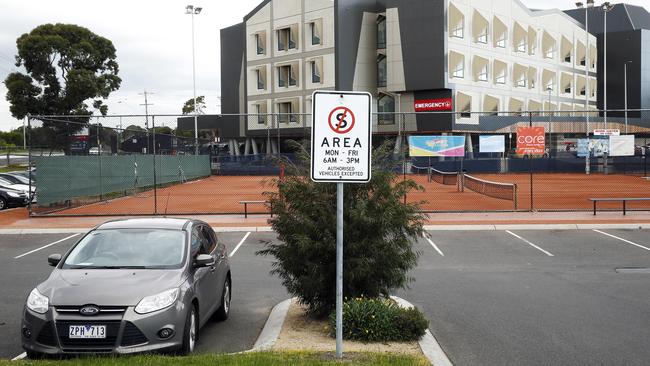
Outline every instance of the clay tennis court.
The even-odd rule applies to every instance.
[[[157,189],[156,198],[152,189],[135,195],[63,210],[53,213],[60,215],[103,215],[194,214],[222,213],[227,214],[243,214],[244,206],[238,202],[245,200],[266,200],[262,192],[275,190],[270,183],[274,176],[213,176],[186,183]],[[533,210],[590,210],[593,206],[588,199],[594,197],[650,197],[650,180],[637,176],[591,174],[535,174],[533,182],[534,194]],[[425,190],[410,193],[406,199],[410,202],[427,201],[421,206],[424,211],[512,211],[514,206],[512,201],[485,196],[467,189],[459,193],[455,185],[444,185],[434,182],[427,182],[427,177],[423,175],[408,175],[407,177],[415,180]],[[518,210],[530,210],[530,177],[526,174],[477,174],[473,176],[492,181],[517,184]],[[650,209],[650,202],[629,202],[628,209]],[[249,213],[266,213],[268,209],[262,204],[253,204],[248,207]],[[620,208],[622,203],[599,203],[599,209]]]

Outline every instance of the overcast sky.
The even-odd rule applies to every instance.
[[[185,14],[185,6],[189,4],[203,7],[202,13],[195,18],[196,66],[196,83],[197,95],[206,95],[207,113],[218,113],[220,109],[220,50],[219,29],[237,23],[262,0],[208,1],[191,3],[186,0],[130,0],[99,1],[95,0],[32,0],[26,1],[0,0],[0,130],[8,130],[23,124],[10,115],[5,86],[2,82],[10,72],[14,71],[15,39],[39,25],[47,23],[72,23],[88,28],[93,32],[112,41],[117,51],[117,60],[120,66],[121,88],[112,94],[108,102],[110,114],[144,114],[144,97],[138,94],[146,90],[153,93],[149,99],[149,114],[179,114],[184,101],[192,97],[191,16]],[[564,9],[575,8],[574,1],[564,0],[521,0],[526,6],[539,9],[554,8]],[[631,0],[626,3],[640,5],[650,10],[650,0]]]

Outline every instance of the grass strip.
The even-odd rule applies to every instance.
[[[177,357],[158,355],[119,356],[99,356],[77,357],[66,359],[25,360],[15,361],[1,360],[0,366],[25,366],[29,365],[40,366],[132,366],[174,366],[178,365],[199,366],[283,366],[288,365],[323,366],[344,364],[348,365],[407,366],[420,366],[429,365],[428,361],[423,357],[383,353],[344,353],[343,360],[337,360],[332,352],[321,353],[294,351],[286,352],[255,352],[235,354],[203,354],[184,357]]]

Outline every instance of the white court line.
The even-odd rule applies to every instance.
[[[14,259],[18,259],[25,256],[41,250],[51,246],[67,240],[76,236],[80,235],[80,233],[76,233],[67,237],[51,243],[41,247],[28,252],[15,257],[14,258]]]
[[[508,230],[505,230],[506,232],[515,237],[523,241],[533,247],[544,253],[548,256],[554,256],[553,254],[541,248],[533,243],[518,235]]]
[[[240,247],[248,237],[251,233],[252,232],[247,232],[243,238],[241,240],[230,254],[229,257],[233,257],[234,255]]]
[[[431,239],[425,236],[425,238],[433,247],[441,256],[444,256],[444,254]]]
[[[15,361],[25,359],[27,355],[26,356],[26,352],[24,352],[19,355],[11,359],[11,361]]]
[[[650,248],[644,246],[633,242],[616,236],[599,230],[593,229],[593,231],[597,232],[604,235],[608,236],[627,243],[641,248],[646,250],[650,251]]]

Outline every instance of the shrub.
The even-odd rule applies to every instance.
[[[428,327],[428,322],[420,311],[416,308],[402,308],[390,299],[380,298],[370,298],[360,297],[345,301],[343,307],[343,339],[373,342],[384,341],[407,341],[418,340],[425,332]],[[336,322],[335,312],[332,312],[329,317],[330,327],[330,336],[335,337]]]
[[[365,294],[370,297],[387,296],[390,290],[406,287],[412,278],[408,276],[408,271],[416,266],[419,253],[413,250],[412,241],[423,235],[423,217],[417,203],[404,203],[404,196],[412,189],[423,189],[412,181],[399,179],[385,162],[392,162],[390,146],[384,145],[373,152],[372,180],[365,184],[346,184],[344,198],[344,234],[343,295],[352,298]],[[276,179],[271,183],[277,187],[277,192],[265,192],[275,215],[270,222],[280,241],[266,243],[266,248],[257,254],[275,256],[272,273],[280,277],[284,286],[306,306],[312,315],[326,317],[335,306],[336,244],[336,183],[316,183],[310,180],[310,156],[304,149],[299,150],[300,164],[285,162],[286,176],[283,180]]]

